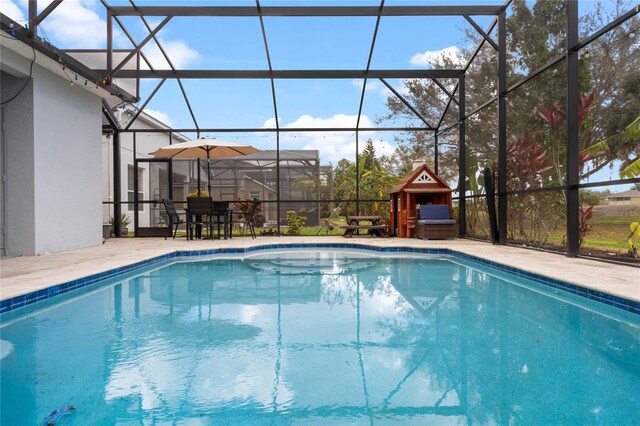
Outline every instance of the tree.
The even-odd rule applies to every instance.
[[[360,214],[378,214],[383,215],[387,209],[382,209],[379,202],[387,197],[387,191],[397,182],[398,178],[388,173],[381,165],[381,161],[376,156],[372,140],[368,139],[364,150],[359,156],[357,170],[355,162],[344,159],[340,160],[334,170],[334,189],[336,198],[343,200],[354,200],[357,194],[359,200],[375,200],[360,204]],[[343,210],[348,214],[354,214],[356,210],[355,203],[346,203]],[[358,183],[358,191],[355,190]]]
[[[640,18],[634,17],[599,38],[583,50],[579,66],[580,120],[581,177],[585,178],[606,167],[613,167],[616,161],[621,163],[621,176],[630,177],[640,172],[640,78],[640,50],[637,39],[629,36],[630,31],[640,26]],[[530,140],[524,147],[536,148],[548,166],[541,170],[536,182],[530,183],[544,187],[566,184],[566,61],[561,62],[509,93],[507,97],[507,149],[514,155],[515,147],[524,148],[521,141]],[[514,0],[507,21],[507,83],[515,82],[543,66],[566,49],[566,0],[528,2],[524,0]],[[467,189],[479,192],[483,190],[482,185],[473,185],[483,167],[495,165],[497,158],[497,104],[488,107],[466,119]],[[517,239],[526,234],[530,244],[544,244],[549,234],[566,213],[566,201],[561,190],[537,194],[533,200],[524,200],[525,196],[513,197],[509,207],[516,216],[527,220],[542,231],[516,226],[512,238]],[[497,94],[497,59],[495,51],[486,42],[465,74],[465,82],[467,111],[484,103]],[[447,99],[430,80],[406,80],[404,84],[408,99],[428,120],[439,121]],[[398,147],[390,159],[383,161],[384,165],[406,164],[406,159],[426,155],[432,159],[433,144],[428,135],[412,131],[397,138]],[[445,181],[457,181],[457,133],[455,129],[440,137],[439,171]],[[630,3],[624,0],[616,0],[611,14],[599,5],[581,20],[582,37],[593,33],[630,8]],[[390,112],[383,118],[390,120],[407,120],[413,113],[393,95],[386,101]],[[521,170],[511,170],[517,162],[509,161],[508,166],[508,189],[517,189],[522,182],[516,180]],[[457,108],[452,104],[444,118],[442,128],[457,120]],[[474,29],[466,31],[466,45],[474,46],[482,39]],[[433,59],[432,68],[451,68],[452,64],[448,57]],[[545,220],[533,220],[532,209],[537,204],[544,207]],[[474,199],[467,206],[467,214],[473,214]],[[469,57],[473,51],[464,49],[461,56]],[[442,79],[443,84],[453,87],[453,83]],[[535,158],[536,154],[532,152],[524,155]]]
[[[619,170],[621,178],[628,178],[640,175],[640,70],[640,46],[637,37],[630,36],[640,27],[640,18],[635,16],[602,36],[589,45],[582,57],[581,62],[587,64],[590,76],[586,82],[581,81],[581,90],[593,90],[597,94],[589,119],[590,127],[581,129],[581,149],[585,150],[599,143],[605,143],[594,149],[606,148],[601,156],[593,159],[587,166],[592,170],[610,167],[619,162]],[[601,3],[597,4],[593,11],[582,19],[582,37],[593,33],[633,7],[629,1],[617,0],[604,8]]]
[[[372,139],[369,138],[366,142],[365,148],[362,153],[362,158],[364,170],[372,170],[375,168],[379,168],[380,165],[378,160],[376,157],[375,148],[374,148]]]

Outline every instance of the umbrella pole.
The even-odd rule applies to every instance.
[[[197,175],[198,187],[197,196],[200,197],[201,195],[200,183],[201,181],[200,164],[200,160],[198,157],[197,162]]]
[[[207,151],[207,168],[208,186],[208,193],[209,197],[212,197],[211,188],[210,169],[209,151]]]

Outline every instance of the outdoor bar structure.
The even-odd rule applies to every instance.
[[[333,133],[350,132],[355,143],[355,171],[360,170],[366,132],[406,132],[425,142],[431,155],[425,168],[454,189],[452,212],[458,224],[457,237],[489,238],[477,228],[486,221],[486,205],[480,170],[489,166],[496,175],[498,244],[521,243],[522,237],[517,235],[513,211],[529,199],[552,193],[563,207],[556,220],[564,231],[564,238],[554,249],[573,257],[581,254],[581,197],[591,189],[607,186],[638,185],[640,176],[628,173],[618,179],[589,181],[583,169],[616,151],[581,146],[582,120],[588,97],[580,79],[580,67],[599,40],[637,21],[640,7],[636,4],[590,35],[579,37],[579,0],[550,2],[563,25],[556,53],[532,67],[522,67],[519,73],[508,67],[510,44],[515,36],[507,32],[508,19],[514,8],[527,7],[524,2],[510,0],[499,5],[402,5],[382,0],[375,6],[266,6],[257,0],[254,6],[217,6],[147,5],[101,2],[106,11],[106,49],[57,50],[43,38],[38,26],[63,2],[53,1],[38,15],[38,1],[29,1],[29,21],[22,26],[1,13],[2,32],[33,48],[34,52],[57,61],[78,78],[106,92],[112,101],[102,103],[104,135],[109,135],[112,159],[110,172],[112,188],[121,188],[128,172],[132,180],[131,199],[123,199],[122,191],[114,190],[112,199],[102,201],[116,219],[129,209],[134,215],[136,237],[140,226],[138,216],[145,206],[156,206],[162,197],[182,203],[207,166],[200,162],[181,167],[180,183],[171,159],[148,158],[137,147],[143,134],[165,139],[164,145],[174,143],[176,134],[262,134],[273,138],[275,147],[267,153],[229,162],[218,160],[210,162],[219,186],[217,194],[227,191],[227,199],[249,198],[249,193],[238,194],[237,181],[250,181],[259,190],[272,226],[280,232],[288,209],[300,210],[314,225],[322,224],[321,212],[329,212],[346,203],[357,215],[365,205],[382,205],[400,236],[411,236],[393,204],[383,195],[372,198],[362,194],[363,173],[354,173],[353,190],[349,198],[335,198],[335,187],[323,194],[318,188],[331,173],[322,168],[318,155],[300,146],[295,150],[282,148],[281,139],[291,133],[320,133],[330,137]],[[375,24],[365,67],[358,69],[279,69],[272,64],[269,33],[263,21],[273,18],[374,18]],[[164,48],[158,33],[175,18],[251,18],[259,21],[268,69],[179,69]],[[465,64],[442,68],[375,69],[372,62],[381,20],[402,17],[460,17],[470,25],[478,44]],[[285,127],[280,124],[278,83],[287,80],[329,80],[354,79],[363,81],[355,127]],[[271,87],[273,125],[253,128],[201,126],[183,82],[190,80],[265,80]],[[532,119],[560,116],[561,122],[552,120],[554,162],[532,173],[527,184],[515,172],[522,152],[533,153],[523,164],[531,164],[534,151],[543,155],[542,148],[526,143],[528,139],[512,137],[517,126],[510,117],[515,110],[527,111]],[[150,101],[170,81],[176,81],[193,122],[193,127],[135,127]],[[418,126],[396,126],[363,125],[361,118],[367,87],[375,84],[388,89],[390,98],[422,124]],[[421,81],[436,88],[445,106],[436,120],[425,114],[426,105],[418,104],[390,82],[395,79]],[[479,84],[475,79],[475,61],[481,61],[492,70],[494,90],[490,97],[475,99]],[[542,99],[554,109],[546,116],[532,85],[544,78],[562,88],[555,99]],[[139,171],[141,167],[156,168],[164,189],[156,194],[143,194]],[[153,68],[142,49],[153,40],[170,66],[166,69]],[[122,141],[125,135],[132,139],[133,169],[122,171]],[[141,19],[147,30],[145,38],[136,42],[126,27],[129,18]],[[126,50],[113,48],[115,28],[126,35],[134,47]],[[116,115],[122,104],[138,104],[126,122]],[[153,80],[154,88],[145,100],[140,98],[140,84],[145,80]],[[613,158],[617,163],[634,160],[637,148]],[[491,24],[483,29],[473,17],[491,17]],[[555,174],[552,180],[539,177],[552,168]],[[489,148],[479,149],[479,139],[486,138]],[[120,235],[121,222],[114,221],[115,235]],[[176,189],[183,183],[180,198],[176,199]],[[443,174],[445,160],[453,165]],[[622,36],[634,38],[632,28]],[[640,115],[633,103],[627,109]],[[225,190],[222,181],[234,183]],[[637,36],[629,48],[638,47]],[[608,100],[595,98],[605,106]]]

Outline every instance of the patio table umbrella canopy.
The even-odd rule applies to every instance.
[[[195,140],[187,142],[165,146],[158,149],[150,154],[156,157],[164,158],[199,159],[204,158],[208,159],[215,158],[242,156],[258,152],[261,150],[249,145],[240,144],[210,137],[202,137]],[[208,193],[211,194],[210,166],[207,160]],[[200,182],[198,182],[198,187],[200,186]]]

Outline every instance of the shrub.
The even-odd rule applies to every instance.
[[[120,219],[120,223],[123,228],[127,226],[127,225],[131,223],[131,219],[130,218],[127,214],[123,213],[122,212]],[[112,229],[115,225],[115,219],[113,216],[109,218],[109,223],[112,227]]]
[[[234,203],[234,208],[239,214],[239,218],[246,218],[249,212],[254,201],[254,199],[248,198],[242,200],[238,198]],[[252,221],[254,225],[260,227],[264,222],[264,218],[262,214],[263,211],[262,204],[259,200],[255,199],[258,203]],[[262,220],[262,224],[258,223]]]
[[[294,210],[289,210],[286,215],[287,219],[288,227],[287,233],[291,235],[300,235],[301,231],[304,226],[306,222],[307,218],[303,216],[298,216]]]
[[[632,222],[629,227],[631,232],[628,239],[628,244],[629,248],[628,255],[634,258],[638,258],[638,242],[640,239],[640,222]]]
[[[593,214],[593,205],[586,208],[582,205],[580,205],[579,210],[579,223],[578,246],[581,247],[587,234],[592,231],[592,226],[587,222],[592,218]]]

